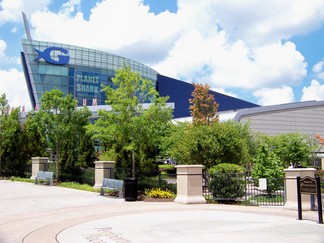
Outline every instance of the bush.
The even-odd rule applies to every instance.
[[[164,164],[166,165],[159,165],[159,169],[162,174],[163,172],[167,174],[174,175],[176,175],[176,169],[174,165],[170,165]]]
[[[167,190],[163,190],[159,188],[154,188],[152,189],[145,189],[145,196],[151,198],[175,198],[175,194],[172,192],[166,189]]]
[[[211,190],[215,199],[235,200],[243,196],[245,191],[244,171],[245,171],[244,167],[233,164],[222,163],[218,165],[211,168],[209,172],[210,178],[210,182],[209,187]]]
[[[138,182],[138,187],[139,191],[143,191],[142,192],[148,189],[160,188],[164,190],[168,190],[174,192],[175,194],[176,190],[176,184],[168,184],[168,182],[166,180],[160,179],[157,177],[141,177]]]
[[[69,172],[61,171],[60,174],[60,181],[63,182],[76,182],[82,184],[94,185],[95,171],[93,170],[85,169],[81,168],[77,168],[73,170],[72,170]]]

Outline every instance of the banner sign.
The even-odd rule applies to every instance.
[[[96,98],[100,96],[101,89],[101,85],[109,85],[111,82],[111,77],[105,74],[95,73],[94,72],[80,71],[76,70],[74,80],[75,78],[75,89],[76,97]]]

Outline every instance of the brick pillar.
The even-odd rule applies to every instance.
[[[114,178],[114,172],[115,162],[113,161],[96,161],[95,164],[95,183],[94,187],[96,188],[100,188],[102,185],[104,177],[105,178]]]
[[[179,203],[186,204],[204,204],[207,202],[203,196],[202,191],[202,171],[205,166],[199,165],[180,165],[176,166],[177,172],[177,196],[173,202]]]
[[[49,158],[47,157],[32,157],[32,172],[31,179],[35,179],[36,175],[37,175],[38,171],[47,171],[48,169],[49,162]]]
[[[312,168],[295,168],[291,169],[286,169],[284,170],[285,176],[285,181],[286,201],[284,207],[285,209],[298,210],[297,199],[297,179],[295,179],[299,176],[301,178],[308,176],[314,178],[315,178],[315,173],[316,169]],[[302,203],[302,207],[303,211],[311,210],[311,206],[310,195],[304,194],[301,195]]]

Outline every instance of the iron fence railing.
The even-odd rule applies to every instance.
[[[224,173],[210,174],[207,172],[205,170],[202,176],[203,184],[203,194],[205,198],[209,200],[222,201],[232,201],[241,202],[247,205],[265,205],[280,206],[284,205],[285,199],[284,178],[280,178],[266,179],[266,188],[264,185],[260,185],[260,181],[252,178],[248,176],[248,173]]]

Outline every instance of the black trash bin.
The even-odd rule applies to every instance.
[[[135,201],[137,200],[138,192],[138,183],[137,179],[133,178],[128,178],[124,179],[124,195],[125,201]]]

